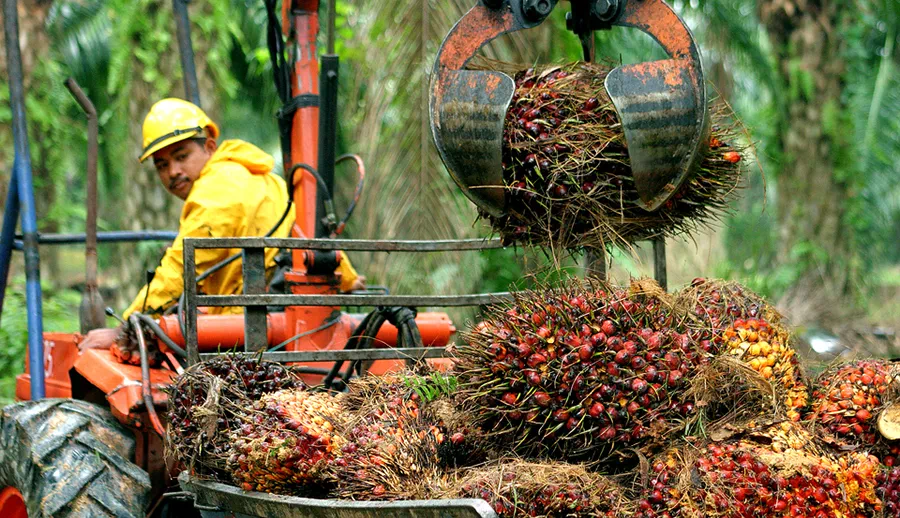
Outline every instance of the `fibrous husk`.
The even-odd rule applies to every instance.
[[[327,393],[316,393],[303,389],[290,389],[266,395],[239,416],[242,424],[231,433],[232,453],[228,460],[228,468],[236,485],[244,489],[288,495],[305,495],[318,490],[330,482],[328,470],[348,440],[336,430],[346,417],[340,404],[340,396]]]
[[[596,281],[572,281],[560,287],[518,292],[513,302],[486,309],[484,320],[463,334],[467,343],[457,348],[461,397],[470,401],[478,422],[508,448],[521,454],[537,454],[568,458],[572,456],[598,457],[613,450],[625,454],[626,450],[651,439],[664,440],[672,431],[681,430],[694,413],[694,402],[684,397],[694,368],[708,361],[708,354],[690,340],[687,316],[671,306],[661,289],[649,290],[646,280],[629,291]]]
[[[831,443],[843,448],[857,449],[870,447],[883,442],[878,432],[877,419],[884,408],[900,400],[900,365],[887,360],[863,359],[836,365],[825,371],[817,378],[812,396],[809,419]]]
[[[226,471],[227,460],[231,453],[230,433],[241,424],[239,416],[264,394],[290,388],[302,389],[306,386],[294,372],[278,363],[239,356],[226,355],[193,365],[177,378],[169,391],[168,418],[166,441],[167,458],[180,463],[195,476],[207,476],[220,480],[231,480]]]
[[[504,178],[507,187],[505,214],[500,218],[483,214],[505,242],[546,246],[562,249],[600,248],[608,244],[622,245],[656,236],[673,235],[693,230],[715,219],[726,210],[727,203],[738,187],[745,164],[745,150],[736,142],[740,127],[733,121],[733,113],[722,104],[712,109],[712,132],[702,144],[701,158],[697,169],[667,203],[652,213],[639,206],[622,125],[604,86],[606,75],[614,67],[608,64],[579,62],[530,68],[483,60],[470,67],[503,71],[514,77],[516,87],[504,124],[502,155]]]
[[[647,518],[667,514],[672,517],[829,516],[873,516],[881,506],[876,491],[877,458],[857,453],[833,455],[818,447],[815,438],[796,424],[789,421],[760,427],[749,426],[724,440],[687,446],[665,452],[652,462],[650,470],[643,478],[648,481],[642,488],[636,518]]]
[[[582,465],[557,462],[529,462],[521,460],[501,460],[479,468],[457,472],[457,479],[446,482],[447,487],[436,496],[443,498],[479,498],[487,501],[501,518],[526,517],[602,517],[607,518],[633,516],[633,508],[624,498],[622,489],[612,478],[590,472]]]

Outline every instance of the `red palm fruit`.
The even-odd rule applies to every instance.
[[[897,391],[900,387],[900,367],[886,360],[867,359],[852,362],[837,366],[824,372],[816,381],[811,400],[811,409],[808,417],[823,427],[829,441],[833,441],[842,446],[862,447],[875,445],[880,440],[873,418],[886,406],[896,400]]]
[[[691,342],[678,339],[689,331],[676,326],[691,319],[672,314],[680,310],[660,301],[659,286],[638,284],[624,291],[595,281],[584,283],[575,281],[557,288],[518,293],[514,301],[505,306],[487,307],[484,321],[463,334],[467,343],[458,348],[460,398],[472,402],[478,424],[516,447],[516,453],[529,454],[536,451],[567,457],[599,455],[613,449],[633,451],[632,447],[650,437],[684,429],[684,419],[693,419],[694,398],[688,392],[689,384],[683,380],[692,359],[703,355]],[[521,341],[531,343],[528,356],[510,364],[506,370],[493,369],[486,350],[496,341],[510,350],[520,351]],[[660,349],[649,351],[645,342],[657,340]],[[539,311],[544,312],[536,321],[530,316]]]

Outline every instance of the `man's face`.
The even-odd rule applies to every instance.
[[[216,149],[217,145],[215,140],[208,138],[204,141],[200,139],[190,139],[174,143],[154,153],[152,158],[160,180],[167,190],[182,200],[186,199],[201,171]]]

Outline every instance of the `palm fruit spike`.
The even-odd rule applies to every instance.
[[[189,471],[223,480],[230,478],[225,471],[227,458],[230,454],[230,431],[241,424],[237,415],[243,412],[264,394],[288,388],[303,389],[305,385],[296,374],[278,363],[239,356],[226,355],[196,364],[177,377],[169,393],[167,437],[167,448]]]
[[[666,516],[701,516],[727,518],[772,517],[873,517],[880,505],[876,493],[877,458],[853,452],[836,457],[817,451],[813,437],[795,424],[784,422],[766,428],[746,431],[728,440],[708,443],[699,448],[692,446],[685,448],[679,456],[669,455],[653,463],[654,479],[666,483],[650,485],[641,496],[639,518]]]
[[[644,286],[633,294],[596,281],[585,283],[573,281],[561,287],[517,293],[513,302],[488,308],[483,321],[463,335],[468,344],[458,347],[460,396],[472,403],[475,416],[487,431],[498,434],[517,452],[594,456],[613,450],[623,452],[649,436],[660,436],[683,425],[683,420],[694,412],[693,402],[682,397],[689,385],[685,375],[705,358],[680,328],[683,319],[657,295],[648,294]]]
[[[613,67],[605,64],[579,62],[563,65],[525,69],[507,64],[492,62],[476,65],[504,71],[515,78],[516,88],[505,118],[502,151],[503,174],[506,185],[506,212],[499,218],[483,214],[506,243],[524,243],[574,249],[586,247],[598,248],[606,243],[623,244],[655,236],[672,235],[696,228],[720,213],[740,182],[744,151],[734,145],[737,125],[727,123],[730,113],[722,105],[712,113],[712,135],[697,171],[664,206],[653,212],[640,209],[621,123],[604,86],[605,77]]]
[[[589,472],[582,465],[551,462],[538,463],[514,460],[500,462],[480,468],[462,472],[461,477],[439,496],[443,498],[479,498],[488,502],[499,517],[618,517],[633,516],[632,506],[622,498],[623,491],[610,479],[601,475]]]
[[[881,499],[883,503],[883,513],[884,518],[900,518],[900,468],[895,467],[884,469],[878,476],[878,495]]]
[[[808,404],[809,394],[794,349],[788,345],[789,334],[783,327],[770,325],[765,320],[752,319],[736,319],[733,326],[725,330],[725,353],[738,358],[771,384],[784,407],[788,418],[793,421],[799,421],[802,412]]]
[[[900,383],[900,373],[897,366],[885,360],[868,359],[851,362],[828,370],[818,378],[812,397],[810,418],[822,427],[830,440],[841,446],[857,447],[874,445],[878,440],[875,419],[884,406],[896,399]]]
[[[241,417],[245,423],[232,433],[232,454],[228,462],[235,484],[246,490],[294,495],[306,493],[311,485],[321,484],[327,480],[325,470],[328,464],[334,462],[335,454],[347,441],[335,432],[333,423],[342,420],[342,410],[339,402],[340,398],[326,393],[314,393],[304,390],[284,390],[265,396]]]

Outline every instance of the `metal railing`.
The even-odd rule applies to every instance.
[[[266,248],[283,249],[331,250],[383,252],[425,252],[470,251],[503,248],[499,239],[438,240],[434,241],[271,238],[245,237],[241,238],[184,238],[184,296],[185,340],[189,364],[216,356],[216,353],[199,354],[198,344],[197,307],[244,306],[245,332],[244,351],[261,351],[267,347],[267,306],[401,306],[452,307],[485,305],[511,298],[511,292],[452,295],[318,294],[266,294],[265,253]],[[197,292],[196,253],[197,249],[242,249],[243,294],[229,295],[205,295]],[[284,362],[300,362],[399,359],[413,360],[442,357],[447,354],[444,347],[403,347],[381,349],[278,352],[263,352],[262,358]]]

